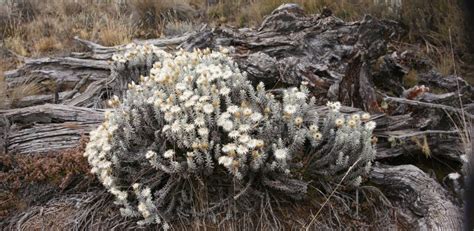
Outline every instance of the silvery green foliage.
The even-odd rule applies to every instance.
[[[111,79],[115,86],[113,86],[116,91],[115,93],[121,96],[122,92],[124,92],[127,88],[128,83],[132,81],[138,82],[141,75],[145,76],[149,75],[149,71],[153,68],[153,64],[157,61],[166,58],[170,58],[171,55],[154,46],[144,45],[139,45],[132,43],[124,47],[125,52],[121,54],[115,54],[112,56],[111,71]]]
[[[306,84],[285,90],[278,96],[268,93],[262,82],[254,88],[225,50],[213,53],[209,50],[181,51],[171,54],[150,46],[140,46],[129,52],[134,55],[116,56],[114,67],[126,68],[132,61],[136,67],[150,60],[135,60],[144,55],[154,61],[147,77],[142,77],[139,84],[131,83],[122,103],[116,96],[108,103],[116,109],[105,114],[105,122],[92,133],[85,153],[94,173],[98,175],[101,182],[116,198],[116,203],[122,206],[121,212],[125,216],[142,217],[141,224],[162,223],[164,228],[168,227],[167,221],[178,214],[194,215],[192,180],[202,181],[207,180],[209,190],[227,185],[229,194],[224,199],[253,192],[272,191],[297,199],[302,198],[307,192],[307,183],[302,180],[302,168],[318,179],[336,183],[344,178],[344,185],[358,186],[368,171],[375,154],[371,141],[371,135],[375,125],[368,114],[345,116],[339,112],[340,103],[328,103],[329,114],[321,117],[314,109],[315,97],[310,97]]]

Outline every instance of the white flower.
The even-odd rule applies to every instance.
[[[232,164],[233,160],[233,158],[226,156],[221,156],[218,161],[219,163],[220,164],[226,167],[228,167]]]
[[[145,218],[149,216],[150,215],[146,205],[144,204],[146,203],[140,202],[139,203],[138,207],[139,213],[140,211]]]
[[[239,107],[234,105],[230,106],[227,108],[227,110],[228,112],[233,114],[239,111]]]
[[[246,143],[250,141],[250,136],[243,134],[245,135],[241,135],[239,138],[239,142],[244,143]]]
[[[294,121],[297,126],[301,125],[303,122],[303,118],[298,116],[299,117],[296,117]]]
[[[255,139],[251,139],[247,144],[247,148],[248,147],[252,149],[255,149],[253,148],[257,147],[258,143],[258,140]]]
[[[317,125],[313,124],[314,125],[310,125],[309,130],[314,132],[319,130],[319,127]]]
[[[224,122],[222,126],[225,131],[231,131],[233,127],[233,122],[229,120],[228,120],[224,121]]]
[[[362,114],[362,119],[363,121],[367,121],[370,120],[371,117],[369,113],[366,113]]]
[[[200,127],[204,126],[205,124],[205,120],[203,116],[200,116],[195,119],[195,124]]]
[[[374,130],[376,126],[376,123],[372,121],[370,121],[365,124],[365,128],[370,131]]]
[[[353,119],[351,119],[348,121],[348,125],[352,128],[354,128],[356,125],[357,124],[355,120]]]
[[[350,117],[354,120],[357,121],[360,119],[360,115],[358,114],[354,114]]]
[[[177,113],[181,111],[181,108],[179,106],[175,105],[171,107],[170,110],[171,113]]]
[[[243,145],[239,145],[236,150],[237,153],[241,155],[243,155],[247,153],[248,153],[249,149],[245,146]]]
[[[163,155],[163,157],[167,158],[171,158],[175,155],[175,151],[171,149],[167,150]]]
[[[184,127],[184,128],[186,132],[190,132],[194,130],[195,129],[195,125],[193,124],[186,124]]]
[[[174,118],[172,113],[170,112],[166,112],[164,115],[164,120],[168,122],[172,121]]]
[[[455,172],[451,173],[448,174],[448,178],[450,178],[452,180],[456,180],[460,178],[461,176],[459,173]]]
[[[339,118],[335,120],[335,123],[337,127],[340,127],[344,125],[344,118]]]
[[[209,134],[209,130],[206,128],[199,128],[198,130],[198,134],[203,137],[205,137]]]
[[[165,132],[171,128],[171,126],[169,125],[164,125],[162,129],[162,132]]]
[[[156,152],[150,150],[150,151],[147,152],[145,156],[148,160],[149,159],[155,156],[156,156]]]
[[[224,54],[228,54],[229,53],[229,49],[225,47],[221,47],[220,50],[220,52]]]
[[[251,128],[250,125],[246,124],[241,124],[239,127],[239,131],[242,132],[248,132],[250,129]]]
[[[181,91],[183,91],[187,89],[186,84],[184,83],[177,83],[175,89]]]
[[[151,195],[151,189],[147,187],[148,188],[143,189],[141,193],[143,197],[150,197]]]
[[[194,157],[195,156],[195,152],[187,152],[187,157]]]
[[[199,102],[205,102],[210,100],[210,97],[206,95],[207,96],[202,96],[199,98]]]
[[[123,201],[125,201],[127,198],[127,193],[125,192],[120,191],[117,195],[116,194],[118,200]]]
[[[192,101],[198,101],[199,97],[200,99],[199,95],[194,95],[189,99]]]
[[[340,102],[329,102],[326,104],[329,109],[334,112],[339,112],[339,111],[341,107],[341,106]]]
[[[242,115],[249,116],[252,114],[252,110],[249,108],[245,108],[242,113],[244,114]]]
[[[286,107],[285,105],[284,112],[288,114],[293,114],[295,113],[297,109],[295,105],[287,105]]]
[[[105,152],[107,152],[111,150],[112,146],[111,145],[107,143],[108,144],[104,144],[102,147],[102,150]]]
[[[189,108],[189,107],[193,107],[195,105],[195,101],[191,100],[187,100],[184,105],[184,107]]]
[[[231,114],[229,112],[225,112],[220,115],[220,119],[224,120],[230,118]]]
[[[306,99],[306,94],[302,92],[297,92],[296,94],[295,92],[295,97],[298,99],[302,100]]]
[[[188,90],[186,91],[178,98],[182,101],[184,101],[188,99],[193,95],[193,92]]]
[[[257,122],[261,120],[263,116],[262,115],[262,114],[258,112],[254,112],[251,116],[250,118],[253,122]]]
[[[103,179],[103,184],[108,187],[112,186],[113,182],[113,179],[110,177],[108,176]]]
[[[175,133],[179,132],[181,128],[181,126],[178,121],[175,121],[171,126],[171,131]]]
[[[204,113],[209,114],[211,114],[214,110],[214,108],[212,104],[205,104],[203,107],[203,109]]]
[[[236,150],[237,146],[233,143],[229,143],[229,144],[224,145],[222,149],[223,152],[228,153]]]
[[[322,138],[322,134],[319,132],[317,132],[313,134],[313,138],[316,140],[321,140]]]
[[[240,136],[240,135],[239,131],[235,130],[232,131],[227,135],[231,138],[236,138]]]
[[[160,109],[163,113],[164,112],[170,109],[171,107],[171,105],[169,104],[163,104]]]
[[[287,158],[287,154],[288,154],[286,149],[278,149],[274,151],[275,158],[279,160],[282,160]]]
[[[221,96],[222,95],[224,96],[227,95],[230,93],[230,88],[226,87],[222,87],[219,92]]]

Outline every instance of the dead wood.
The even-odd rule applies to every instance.
[[[371,173],[371,181],[380,186],[384,192],[391,200],[395,204],[400,207],[400,211],[406,221],[414,230],[460,230],[462,222],[462,213],[460,207],[451,201],[449,193],[443,188],[439,184],[436,180],[430,177],[420,169],[412,165],[401,165],[399,166],[386,166],[374,167]]]
[[[86,135],[92,130],[96,128],[103,119],[103,110],[92,109],[88,108],[71,106],[56,104],[45,104],[42,105],[16,109],[12,109],[0,111],[0,116],[6,121],[3,127],[6,132],[3,135],[2,141],[5,152],[10,153],[24,154],[58,152],[56,151],[72,148],[78,145],[81,136]]]

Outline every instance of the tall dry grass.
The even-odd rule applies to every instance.
[[[244,27],[257,27],[265,16],[281,4],[289,1],[282,0],[131,0],[127,1],[107,0],[2,0],[0,4],[0,37],[5,48],[20,56],[31,56],[35,57],[74,51],[82,51],[83,47],[74,41],[72,37],[76,36],[110,46],[131,42],[133,38],[155,38],[163,35],[172,36],[178,35],[194,29],[198,23],[223,24]],[[452,41],[457,57],[461,57],[465,47],[463,13],[458,0],[403,0],[400,9],[396,10],[373,0],[293,0],[292,2],[298,3],[309,13],[319,13],[325,7],[330,8],[335,15],[346,20],[358,20],[366,14],[371,14],[378,17],[399,20],[405,25],[408,32],[402,42],[419,44],[420,51],[429,55],[440,72],[446,75],[453,73],[453,62],[447,58],[449,40],[448,32],[452,31]]]
[[[54,46],[36,50],[34,43],[43,38],[55,39],[64,44],[56,48],[67,48],[76,49],[71,40],[74,35],[80,35],[92,40],[109,44],[116,44],[122,42],[127,42],[132,38],[156,37],[162,35],[168,23],[176,25],[182,22],[186,26],[191,22],[223,23],[239,26],[257,26],[263,19],[267,15],[280,4],[288,2],[284,0],[139,0],[122,1],[102,0],[48,0],[44,1],[30,0],[5,0],[0,6],[0,20],[1,36],[10,40],[10,46],[30,55],[39,55],[56,50]],[[401,20],[408,28],[407,41],[425,43],[427,50],[434,50],[431,48],[448,44],[448,30],[452,31],[455,47],[461,49],[463,44],[463,16],[460,4],[455,0],[404,0],[399,10],[394,10],[386,5],[380,4],[373,0],[292,0],[301,5],[309,13],[318,13],[325,7],[331,8],[335,15],[346,20],[354,20],[359,19],[365,14],[371,14],[380,17]],[[109,32],[115,31],[114,36]]]
[[[9,106],[7,98],[7,92],[6,94],[7,89],[7,85],[4,78],[3,70],[0,69],[0,109],[7,109]]]

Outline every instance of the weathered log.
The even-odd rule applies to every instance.
[[[128,45],[122,45],[109,47],[98,44],[91,41],[85,40],[75,36],[74,39],[80,43],[84,45],[90,49],[91,53],[85,54],[87,53],[74,53],[75,58],[76,57],[97,59],[100,60],[109,60],[113,54],[121,51],[126,49]],[[196,33],[186,33],[181,36],[172,38],[149,39],[147,40],[134,40],[133,42],[137,44],[150,44],[155,46],[164,48],[171,47],[175,47],[177,46],[191,37]],[[207,26],[203,26],[200,30],[202,30]]]
[[[89,85],[88,86],[85,91],[73,98],[64,102],[64,104],[74,106],[87,107],[98,108],[102,108],[102,102],[100,97],[103,92],[107,87],[106,83],[108,82],[104,79],[103,80],[99,80],[94,82]]]
[[[409,229],[420,230],[460,230],[462,226],[462,213],[460,208],[451,201],[449,193],[438,184],[435,179],[431,178],[420,169],[412,165],[402,165],[398,166],[382,166],[374,167],[370,176],[371,181],[380,186],[385,195],[389,197],[394,204],[401,209],[400,211],[404,219],[412,227]]]
[[[37,78],[44,79],[61,80],[65,82],[77,82],[85,76],[89,76],[92,80],[96,80],[108,77],[109,67],[107,61],[102,60],[82,59],[71,57],[60,57],[58,58],[51,58],[29,59],[26,61],[20,69],[5,72],[5,78],[9,88],[22,84],[26,79]]]
[[[36,153],[55,152],[77,146],[81,136],[86,135],[92,130],[96,128],[103,119],[103,110],[98,110],[87,108],[78,107],[55,104],[44,104],[44,105],[0,111],[0,117],[4,119],[1,127],[3,132],[2,139],[0,143],[4,152],[9,153],[27,154]]]
[[[29,128],[23,129],[13,129],[9,131],[7,147],[7,152],[15,154],[29,154],[42,153],[57,152],[66,149],[77,147],[81,137],[86,135],[98,126],[99,122],[90,121],[92,122],[67,122],[61,123],[37,124]]]
[[[0,110],[0,115],[6,118],[12,123],[24,125],[35,123],[44,123],[67,122],[101,122],[103,119],[103,114],[104,110],[86,108],[82,107],[78,107],[62,105],[58,104],[44,104],[46,105],[35,106],[24,108],[4,110]]]
[[[29,96],[22,98],[16,102],[15,103],[15,107],[26,107],[30,106],[39,105],[50,103],[58,103],[66,98],[75,92],[71,91],[63,91],[65,92],[61,92],[56,96],[55,94],[41,95],[35,95]]]

